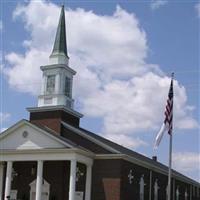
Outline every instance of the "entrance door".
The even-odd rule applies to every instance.
[[[44,200],[49,200],[49,195],[47,193],[43,192],[42,191],[42,195],[41,199]],[[35,192],[32,192],[31,199],[29,200],[35,200],[36,194]]]
[[[42,192],[41,197],[42,195],[41,199],[44,200],[49,200],[50,189],[50,185],[47,181],[43,180],[42,187]],[[30,200],[35,200],[36,194],[36,180],[33,181],[33,182],[29,184],[30,186]]]
[[[10,200],[17,200],[17,190],[11,190],[10,195]]]
[[[75,200],[83,200],[83,192],[76,191],[75,196]]]

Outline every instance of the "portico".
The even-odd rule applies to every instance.
[[[0,182],[3,183],[3,180],[5,180],[4,184],[1,185],[2,190],[1,193],[1,197],[4,192],[4,200],[8,200],[11,194],[12,185],[13,177],[13,167],[15,163],[23,163],[25,165],[24,168],[26,167],[26,163],[31,162],[35,162],[36,166],[35,172],[36,184],[35,200],[42,200],[42,186],[44,178],[43,175],[48,166],[47,165],[44,169],[44,165],[46,162],[50,163],[56,161],[56,163],[61,162],[69,166],[69,173],[68,175],[69,179],[65,182],[67,183],[66,188],[69,188],[67,196],[66,194],[67,199],[72,200],[76,200],[76,188],[78,181],[77,172],[78,174],[78,165],[82,164],[85,165],[86,170],[85,174],[85,190],[83,191],[83,195],[85,200],[90,200],[91,188],[92,165],[93,163],[92,154],[79,149],[47,149],[43,150],[28,150],[8,151],[4,151],[1,153],[0,162],[6,164],[6,174],[1,173],[0,179],[1,178]],[[1,167],[1,172],[4,170]],[[19,172],[15,171],[16,175]],[[48,173],[50,177],[52,175]]]

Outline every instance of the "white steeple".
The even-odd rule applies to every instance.
[[[38,100],[38,107],[51,106],[64,106],[70,109],[73,109],[73,104],[74,100],[72,98],[72,89],[73,77],[76,73],[74,70],[69,67],[69,59],[67,51],[66,37],[65,22],[65,15],[64,6],[62,6],[59,22],[58,26],[55,40],[53,50],[50,56],[50,64],[45,66],[41,66],[41,69],[43,73],[43,78],[40,97],[39,95]]]

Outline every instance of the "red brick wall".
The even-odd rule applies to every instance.
[[[131,163],[127,161],[122,161],[122,172],[121,177],[122,179],[121,194],[122,197],[121,200],[125,200],[140,199],[139,194],[140,188],[139,184],[141,176],[144,175],[144,181],[146,185],[145,184],[144,193],[144,198],[145,200],[149,200],[149,195],[150,175],[150,171],[147,169],[138,165]],[[132,173],[134,177],[132,184],[129,183],[128,174],[129,176],[130,170],[132,170]],[[162,200],[164,200],[163,198]]]
[[[120,178],[103,178],[103,183],[105,195],[105,199],[108,200],[120,200],[120,182],[121,182]]]
[[[92,200],[121,200],[120,197],[121,196],[120,191],[121,183],[120,179],[121,169],[121,160],[95,160],[94,163],[93,167],[92,188]]]
[[[58,111],[54,111],[38,112],[34,112],[30,113],[30,122],[31,122],[37,125],[47,126],[49,128],[53,130],[59,134],[60,134],[61,130],[61,123],[62,121],[74,126],[77,127],[79,126],[79,123],[80,119],[76,117],[61,110],[56,110]]]

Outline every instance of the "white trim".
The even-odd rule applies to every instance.
[[[85,200],[91,200],[91,191],[92,177],[92,166],[90,165],[85,166],[87,167],[86,177],[86,181],[85,194]]]
[[[45,161],[46,160],[50,161],[55,160],[71,160],[75,159],[82,163],[92,165],[93,163],[93,154],[84,151],[79,149],[41,149],[37,150],[22,150],[6,151],[2,151],[0,157],[0,161],[30,161],[41,160]]]
[[[50,65],[40,66],[40,68],[42,71],[52,69],[63,68],[67,70],[73,75],[77,74],[75,73],[77,72],[68,66],[64,64],[52,64]]]
[[[82,116],[84,115],[74,110],[62,105],[59,105],[55,106],[51,106],[35,107],[27,108],[28,111],[33,113],[36,112],[52,111],[62,110],[70,114],[71,114],[76,117],[80,118],[84,117]],[[43,96],[45,95],[41,95],[38,97]]]
[[[77,161],[78,160],[74,159],[72,161],[71,159],[70,166],[70,176],[69,191],[69,200],[75,200],[76,184],[76,175]]]
[[[60,139],[52,134],[48,133],[48,131],[46,131],[29,122],[25,120],[22,120],[20,121],[11,127],[9,128],[1,134],[0,135],[0,140],[1,140],[13,132],[15,132],[13,131],[25,125],[29,126],[34,129],[40,132],[54,140],[64,145],[69,148],[73,148],[74,147],[70,144]]]
[[[87,139],[100,146],[107,150],[112,152],[113,153],[120,153],[120,152],[113,148],[108,145],[107,145],[100,141],[92,137],[80,130],[62,121],[61,123],[67,128],[73,131],[79,135]]]
[[[10,197],[11,188],[11,184],[12,180],[11,181],[12,177],[12,169],[13,163],[12,161],[8,161],[7,164],[6,177],[5,190],[5,194],[4,198],[5,200],[10,199],[7,197]]]
[[[36,188],[36,200],[43,200],[41,199],[42,193],[42,189],[43,173],[43,161],[39,160],[38,159],[37,166],[37,173]]]
[[[69,63],[69,57],[67,56],[63,53],[57,52],[58,53],[54,53],[49,56],[49,64],[59,65],[60,64],[67,65],[68,67]]]

